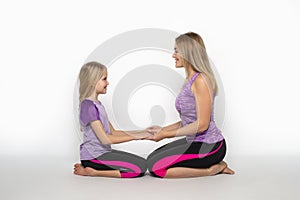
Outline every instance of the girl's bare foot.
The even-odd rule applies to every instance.
[[[80,164],[78,163],[74,165],[74,174],[84,176],[93,176],[95,174],[95,170],[91,168],[87,167],[85,168]]]

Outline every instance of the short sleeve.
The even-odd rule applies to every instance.
[[[88,100],[83,100],[80,107],[80,120],[83,125],[86,126],[91,122],[93,121],[100,120],[99,115],[99,114],[98,110],[96,106],[92,101]]]

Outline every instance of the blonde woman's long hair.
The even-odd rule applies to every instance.
[[[95,88],[96,84],[100,79],[102,76],[103,72],[107,69],[104,65],[97,62],[89,62],[85,64],[84,64],[81,69],[79,75],[79,103],[80,103],[86,98],[91,96]]]
[[[213,92],[213,95],[217,95],[218,89],[217,83],[214,74],[210,65],[209,60],[204,43],[201,37],[201,36],[196,33],[192,32],[188,32],[177,37],[175,41],[180,55],[182,56],[183,60],[183,66],[191,66],[195,71],[200,72],[205,78]]]

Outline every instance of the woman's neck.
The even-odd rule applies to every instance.
[[[190,80],[195,73],[197,73],[197,71],[196,71],[191,67],[187,67],[185,68],[186,74],[186,79],[189,80]]]

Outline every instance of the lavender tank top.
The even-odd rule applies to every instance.
[[[80,123],[83,134],[83,142],[80,146],[80,159],[83,160],[89,160],[94,159],[107,152],[111,152],[111,145],[103,145],[94,132],[90,124],[90,122],[97,120],[100,120],[106,133],[110,135],[110,127],[108,118],[104,107],[100,101],[93,101],[88,99],[84,99],[86,100],[83,100],[80,106]]]
[[[176,99],[176,105],[175,103],[176,108],[179,113],[182,122],[182,126],[185,126],[196,121],[197,119],[195,98],[193,92],[191,91],[191,87],[193,83],[196,78],[200,73],[199,72],[195,74],[194,74],[192,78],[185,84]],[[217,127],[214,120],[214,99],[213,99],[211,112],[210,119],[210,123],[208,128],[206,131],[199,133],[195,133],[194,135],[190,135],[186,136],[187,141],[190,142],[203,142],[211,144],[214,143],[218,142],[224,139],[221,132]]]

